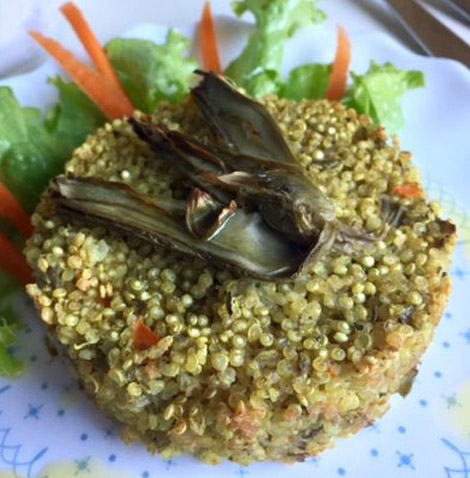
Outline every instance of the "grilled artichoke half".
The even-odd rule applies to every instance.
[[[302,171],[277,125],[264,106],[240,93],[224,78],[213,73],[199,72],[204,79],[190,92],[214,135],[213,145],[204,144],[193,138],[151,123],[130,119],[135,132],[159,157],[180,170],[188,185],[187,201],[162,199],[141,195],[122,184],[94,179],[62,176],[56,178],[53,198],[59,211],[78,220],[99,223],[190,255],[212,261],[221,266],[231,266],[243,274],[264,279],[287,278],[299,273],[305,265],[316,260],[332,248],[351,253],[358,247],[376,241],[377,237],[349,228],[337,220],[332,202]]]

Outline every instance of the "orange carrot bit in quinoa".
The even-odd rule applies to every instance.
[[[423,195],[423,191],[417,183],[413,183],[405,183],[401,185],[395,187],[393,191],[394,194],[403,198],[421,198]]]
[[[144,320],[141,318],[137,320],[134,326],[133,337],[134,345],[137,350],[144,350],[153,346],[157,344],[160,338],[158,334],[145,325]]]

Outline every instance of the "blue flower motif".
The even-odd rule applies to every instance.
[[[45,405],[33,405],[29,404],[28,407],[28,412],[25,414],[24,419],[32,418],[36,418],[34,419],[39,420],[39,413],[44,406]]]
[[[413,470],[415,470],[415,468],[413,464],[413,458],[414,454],[413,453],[409,454],[403,454],[398,451],[397,450],[397,454],[399,457],[399,461],[397,467],[402,467],[409,468]]]
[[[457,396],[455,392],[454,394],[447,396],[443,396],[444,400],[446,401],[446,405],[447,409],[459,407],[462,407],[461,403],[457,400]]]
[[[75,476],[82,473],[83,472],[90,472],[90,469],[89,464],[90,458],[89,456],[85,458],[80,460],[74,460],[76,465]]]

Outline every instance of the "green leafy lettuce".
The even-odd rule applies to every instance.
[[[278,94],[282,97],[298,101],[305,99],[320,99],[325,97],[326,92],[331,71],[331,65],[313,64],[299,66],[291,71],[288,78]]]
[[[242,0],[234,3],[234,10],[237,16],[249,11],[254,15],[256,24],[246,46],[238,57],[226,69],[225,74],[230,77],[250,95],[254,97],[261,97],[269,93],[295,100],[324,98],[331,72],[331,65],[315,64],[303,65],[292,70],[285,81],[280,77],[285,42],[301,27],[310,26],[323,20],[325,16],[316,6],[319,0]],[[360,113],[368,114],[376,125],[384,125],[390,133],[394,133],[402,127],[404,122],[400,100],[404,93],[411,89],[424,85],[424,75],[417,71],[404,71],[388,63],[382,65],[372,62],[369,71],[363,75],[352,74],[353,81],[343,102]]]
[[[68,156],[76,148],[83,143],[87,136],[107,121],[105,117],[101,112],[94,104],[75,84],[66,82],[62,78],[58,76],[49,79],[49,83],[53,85],[58,89],[59,95],[59,101],[55,107],[48,112],[45,121],[45,125],[48,131],[53,135],[61,138],[61,141]]]
[[[29,211],[33,210],[50,179],[62,171],[64,163],[70,156],[74,148],[84,141],[86,135],[94,131],[104,120],[102,115],[74,85],[66,83],[59,79],[53,81],[59,89],[59,103],[47,116],[44,122],[39,109],[21,107],[9,87],[0,87],[0,179]]]
[[[398,68],[389,63],[382,65],[372,62],[367,73],[360,75],[352,73],[353,83],[349,89],[345,99],[345,104],[353,108],[360,113],[364,113],[370,116],[376,125],[383,125],[391,133],[398,131],[404,124],[403,112],[400,102],[402,96],[409,90],[424,86],[424,76],[422,72],[416,71],[405,71]]]
[[[18,296],[17,284],[0,272],[0,288],[1,292],[0,305],[0,375],[8,377],[14,377],[20,374],[23,369],[23,363],[13,357],[10,347],[14,345],[18,335],[24,328],[20,323],[18,315],[14,308],[13,302]]]
[[[325,20],[325,14],[315,6],[319,0],[243,0],[234,3],[234,10],[237,16],[249,11],[255,16],[256,26],[240,56],[231,63],[224,73],[233,79],[237,84],[245,89],[250,96],[259,97],[269,93],[277,93],[281,87],[282,81],[280,76],[285,42],[288,38],[292,37],[299,28],[310,26]]]
[[[149,113],[154,110],[159,101],[165,99],[174,102],[179,101],[189,90],[194,71],[197,67],[197,63],[192,58],[187,58],[184,54],[188,47],[188,40],[175,30],[169,30],[165,44],[159,45],[146,40],[116,38],[110,41],[105,48],[106,53],[109,58],[134,106],[140,110]]]
[[[405,124],[400,100],[407,91],[424,85],[424,74],[418,71],[405,71],[398,68],[389,63],[382,65],[372,62],[368,71],[362,75],[351,73],[353,81],[343,101],[345,105],[354,109],[359,113],[369,115],[376,126],[383,125],[389,133],[395,133]],[[320,99],[325,97],[327,87],[331,70],[331,65],[311,64],[298,67],[291,71],[287,79],[279,91],[279,96],[295,100],[308,99]]]

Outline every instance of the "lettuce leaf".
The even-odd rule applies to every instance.
[[[60,172],[63,161],[59,138],[50,134],[42,123],[40,110],[33,108],[21,108],[10,88],[1,86],[0,91],[0,179],[24,205],[27,210],[32,211],[36,204],[40,195],[53,175]]]
[[[310,64],[297,67],[291,71],[288,78],[282,87],[279,94],[282,97],[298,101],[305,99],[320,99],[325,97],[326,92],[331,71],[331,65],[315,64]]]
[[[71,152],[83,143],[88,135],[96,131],[96,129],[105,123],[106,119],[104,115],[84,93],[73,83],[65,82],[61,77],[57,76],[49,79],[49,83],[53,85],[58,89],[59,95],[59,101],[57,105],[47,113],[45,124],[46,128],[52,135],[60,137],[61,141],[67,152]]]
[[[168,32],[165,44],[159,45],[147,40],[115,38],[106,45],[105,50],[125,89],[135,107],[144,112],[152,113],[158,102],[164,99],[174,102],[179,101],[189,90],[194,71],[197,67],[197,63],[184,55],[190,42],[177,31],[172,29]]]
[[[4,274],[0,272],[0,288],[1,292],[0,305],[0,375],[11,378],[17,376],[22,372],[25,364],[13,357],[10,348],[15,344],[18,334],[25,328],[21,324],[17,313],[14,308],[13,303],[19,293],[17,285],[9,278]]]
[[[104,118],[94,105],[74,85],[55,78],[53,81],[59,89],[59,103],[42,121],[40,109],[21,107],[9,87],[0,87],[0,179],[20,201],[28,211],[33,211],[49,180],[63,170],[64,163],[69,159],[74,149],[84,141],[86,136],[104,122]]]
[[[400,100],[407,91],[415,88],[424,86],[425,82],[423,73],[418,71],[404,71],[388,63],[380,65],[372,61],[369,70],[363,76],[352,73],[353,83],[348,92],[344,101],[346,105],[353,108],[359,113],[364,113],[370,116],[376,125],[383,125],[389,133],[396,133],[404,124],[404,118]]]
[[[280,74],[282,64],[285,42],[300,28],[313,25],[325,19],[325,14],[315,6],[319,0],[243,0],[234,3],[234,11],[239,16],[249,10],[254,16],[256,23],[254,31],[249,38],[248,43],[238,58],[231,63],[224,73],[231,78],[249,94],[255,97],[259,97],[269,93],[277,93],[282,85]]]

